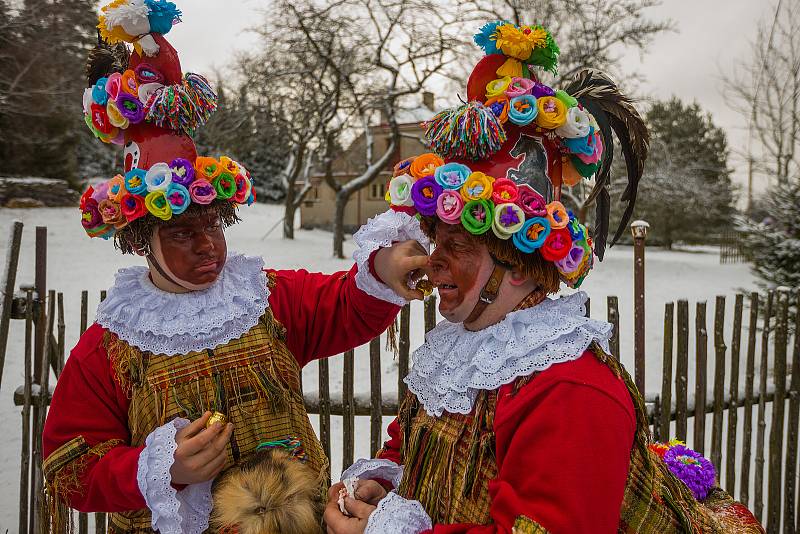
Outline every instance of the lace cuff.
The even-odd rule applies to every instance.
[[[408,500],[395,493],[391,492],[379,502],[377,507],[370,516],[364,534],[381,534],[385,533],[400,534],[419,534],[432,528],[432,521],[418,501]]]
[[[399,465],[392,461],[383,459],[359,459],[341,474],[342,481],[349,478],[368,479],[380,479],[388,481],[392,484],[395,489],[400,485],[403,475],[403,466]]]
[[[139,457],[137,475],[138,486],[152,515],[152,528],[162,534],[200,534],[208,528],[208,521],[212,506],[211,501],[211,481],[189,485],[179,492],[171,486],[170,469],[174,461],[174,454],[177,447],[175,436],[178,430],[189,424],[187,419],[178,418],[156,429],[146,438],[145,447]]]
[[[429,240],[422,231],[416,218],[408,214],[391,210],[388,210],[372,218],[352,236],[357,247],[353,255],[358,268],[355,280],[357,287],[366,293],[374,297],[391,303],[400,306],[407,304],[406,300],[398,295],[386,285],[377,280],[371,273],[369,267],[369,259],[372,253],[381,248],[389,247],[395,242],[415,239],[428,251],[430,244]]]

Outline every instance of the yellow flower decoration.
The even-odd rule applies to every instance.
[[[172,209],[163,190],[156,190],[156,191],[149,192],[145,198],[145,205],[148,211],[153,215],[163,220],[169,220],[172,216]]]
[[[553,96],[548,96],[537,99],[537,105],[539,112],[535,120],[536,124],[543,128],[552,130],[565,124],[567,117],[567,107],[562,101]]]
[[[127,129],[129,125],[129,120],[122,116],[115,102],[109,98],[106,108],[109,119],[109,121],[113,126],[124,129]]]
[[[505,76],[505,77],[498,79],[493,80],[487,84],[486,89],[486,97],[489,99],[502,95],[504,95],[506,90],[509,86],[512,80],[511,76]]]
[[[466,181],[462,186],[460,190],[461,195],[465,202],[473,200],[485,199],[490,200],[492,195],[493,189],[492,185],[495,179],[480,172],[474,172],[469,175]]]
[[[518,28],[511,24],[505,24],[497,27],[495,34],[496,38],[496,46],[506,55],[521,60],[527,60],[531,55],[534,49],[545,46],[547,34],[543,29],[537,29],[526,26],[521,28]]]

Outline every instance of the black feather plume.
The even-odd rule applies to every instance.
[[[576,98],[596,119],[600,128],[604,146],[604,158],[595,176],[595,185],[587,199],[587,205],[596,202],[596,222],[594,230],[595,251],[601,260],[603,256],[609,231],[610,197],[608,190],[614,148],[613,131],[619,140],[626,164],[627,185],[619,200],[628,203],[611,242],[613,246],[625,230],[634,208],[638,187],[643,171],[649,148],[650,137],[643,120],[630,99],[621,94],[615,83],[603,73],[592,69],[584,69],[578,73],[573,81],[565,88],[566,92]]]
[[[129,51],[124,43],[119,43],[111,45],[99,39],[96,47],[90,51],[87,61],[86,68],[86,74],[89,85],[94,85],[99,78],[106,77],[115,72],[123,73],[128,67],[129,61]]]

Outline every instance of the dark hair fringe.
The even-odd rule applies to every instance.
[[[114,234],[114,246],[124,254],[133,254],[139,251],[150,253],[150,241],[156,228],[172,224],[177,220],[200,216],[211,210],[215,211],[219,217],[224,229],[240,221],[235,203],[226,200],[218,199],[207,205],[192,203],[183,213],[165,221],[149,214],[137,219]]]
[[[471,234],[460,225],[456,225],[464,234],[486,245],[491,255],[498,261],[519,269],[523,275],[531,278],[545,291],[549,294],[558,293],[560,286],[560,276],[555,264],[542,258],[540,254],[526,254],[517,249],[511,240],[502,240],[496,237],[491,231],[480,235]],[[421,227],[423,231],[430,239],[435,240],[436,227],[441,221],[436,217],[421,217]]]

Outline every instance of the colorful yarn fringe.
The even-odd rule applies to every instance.
[[[261,451],[274,448],[283,449],[293,458],[305,463],[308,458],[300,440],[298,438],[291,436],[287,436],[285,439],[270,441],[260,443],[256,448],[257,451]]]
[[[491,109],[478,102],[473,101],[458,107],[444,110],[423,124],[428,145],[436,154],[449,159],[469,159],[474,161],[487,158],[499,151],[502,145],[506,140],[506,134],[498,118]]]
[[[182,85],[167,86],[153,93],[145,106],[146,110],[146,120],[155,124],[160,127],[176,130],[181,130],[189,135],[193,135],[196,129],[206,123],[217,107],[217,97],[206,78],[198,74],[188,72],[184,77]]]

